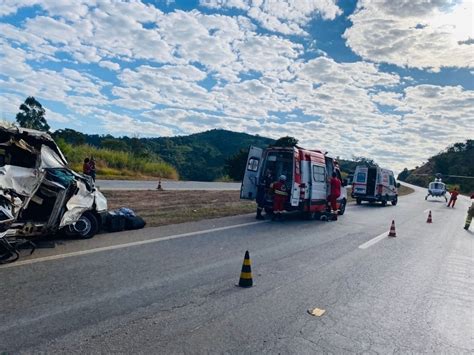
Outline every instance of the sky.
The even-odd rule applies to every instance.
[[[474,0],[182,0],[129,1],[89,0],[1,0],[0,6],[0,119],[13,121],[21,103],[29,96],[33,96],[46,108],[46,117],[53,130],[71,128],[85,133],[151,137],[185,135],[218,128],[275,138],[289,135],[297,138],[303,148],[327,150],[331,155],[346,158],[362,156],[374,159],[382,166],[399,171],[405,167],[412,168],[452,144],[474,138]]]

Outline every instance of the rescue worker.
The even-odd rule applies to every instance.
[[[286,201],[288,194],[287,189],[285,184],[286,182],[286,175],[281,175],[278,181],[272,183],[270,186],[274,194],[273,205],[273,210],[274,216],[273,214],[272,220],[282,220],[282,213],[284,210],[284,205]]]
[[[459,196],[459,191],[458,193],[457,188],[455,188],[451,191],[450,192],[451,196],[448,204],[447,207],[451,207],[451,203],[452,203],[452,207],[453,209],[456,202],[458,194]]]
[[[265,219],[262,214],[264,207],[266,199],[266,197],[270,190],[270,186],[273,180],[272,174],[270,170],[268,169],[267,168],[265,175],[262,180],[257,187],[257,191],[256,200],[257,204],[256,219],[260,220],[264,220]]]
[[[330,194],[328,198],[331,207],[332,213],[336,213],[337,209],[337,198],[340,196],[341,192],[341,182],[337,177],[336,171],[332,173],[332,177],[330,180]]]
[[[473,202],[468,210],[468,212],[465,223],[464,229],[467,230],[469,229],[472,219],[474,216],[474,200]],[[472,199],[474,199],[474,194],[473,194],[469,197]]]

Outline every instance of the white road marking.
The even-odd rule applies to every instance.
[[[372,239],[364,243],[359,246],[360,249],[366,249],[371,246],[378,242],[386,237],[388,238],[389,230],[387,230],[387,231]]]
[[[136,246],[143,245],[176,239],[213,232],[221,231],[263,223],[263,221],[256,221],[247,223],[204,230],[197,231],[163,237],[115,245],[68,253],[38,258],[15,262],[10,264],[1,265],[0,269],[8,268],[48,261],[61,259],[71,257],[86,255],[105,251],[121,249]]]

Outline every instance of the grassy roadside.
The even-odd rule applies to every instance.
[[[114,209],[122,207],[128,207],[144,218],[148,226],[159,226],[235,215],[255,212],[256,208],[255,201],[240,200],[240,191],[197,191],[193,190],[181,191],[171,191],[144,190],[140,191],[102,191],[108,200],[109,209]],[[401,186],[399,190],[400,196],[406,195],[415,191],[409,187]],[[348,202],[353,202],[349,191]]]

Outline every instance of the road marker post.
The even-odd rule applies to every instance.
[[[426,223],[432,223],[432,216],[431,211],[430,209],[429,213]]]
[[[396,237],[395,224],[394,220],[392,220],[392,222],[390,230],[388,236],[391,237]]]
[[[238,286],[244,288],[248,288],[253,286],[253,282],[251,268],[251,261],[250,259],[248,249],[245,254]]]

